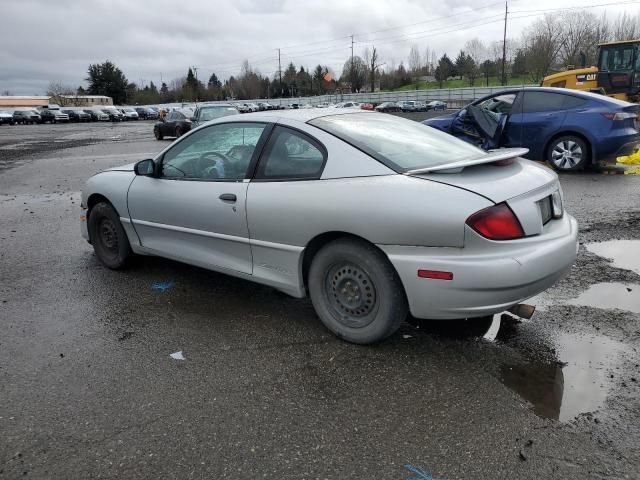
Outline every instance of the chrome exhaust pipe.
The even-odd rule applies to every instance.
[[[536,307],[531,305],[525,304],[516,304],[506,311],[518,317],[525,319],[531,319],[535,311]]]

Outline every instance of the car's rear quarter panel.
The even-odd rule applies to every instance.
[[[466,218],[473,213],[492,204],[489,200],[467,191],[442,184],[396,174],[383,176],[288,182],[251,182],[247,196],[247,215],[256,277],[266,276],[281,283],[301,284],[303,250],[315,237],[330,232],[342,232],[360,237],[374,244],[462,247],[464,240],[464,227]]]

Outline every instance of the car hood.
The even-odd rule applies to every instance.
[[[457,116],[458,112],[457,111],[449,114],[427,119],[421,122],[424,124],[438,129],[447,129],[451,124],[456,116]]]
[[[105,171],[133,171],[134,167],[137,162],[132,163],[121,166],[114,167],[104,170]]]
[[[497,164],[484,164],[466,167],[460,173],[431,173],[415,175],[420,178],[453,186],[476,193],[496,203],[502,202],[557,181],[557,175],[550,169],[535,162],[517,157],[510,162]]]

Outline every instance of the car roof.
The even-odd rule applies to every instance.
[[[604,102],[610,102],[620,106],[626,106],[630,104],[624,101],[602,95],[597,93],[556,87],[522,87],[518,88],[508,88],[504,90],[487,95],[482,98],[487,98],[500,95],[522,92],[545,92],[568,95],[588,99]]]
[[[311,120],[318,118],[330,116],[352,114],[358,113],[371,114],[375,113],[364,110],[337,110],[309,109],[292,109],[290,110],[267,111],[247,113],[240,116],[233,116],[234,121],[259,120],[272,121],[275,119],[288,119],[305,123]],[[223,119],[228,117],[222,117]]]

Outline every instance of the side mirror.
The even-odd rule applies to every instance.
[[[155,172],[155,162],[151,159],[146,159],[136,163],[134,167],[134,171],[136,175],[145,176],[153,176]]]
[[[196,122],[197,121],[197,117],[195,116],[191,116],[190,119],[192,122]]]

